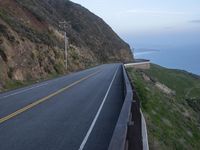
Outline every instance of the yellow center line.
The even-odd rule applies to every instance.
[[[0,118],[0,124],[20,114],[36,106],[36,105],[40,105],[39,104],[44,102],[45,101],[46,101],[51,98],[68,89],[89,78],[95,75],[99,72],[101,71],[97,71],[85,77],[81,78],[81,79],[76,81],[69,85],[47,96],[32,103],[12,113],[2,118]]]

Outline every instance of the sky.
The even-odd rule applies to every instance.
[[[169,0],[165,1],[159,0],[72,0],[72,1],[80,4],[88,9],[106,21],[113,29],[116,32],[126,41],[132,46],[138,47],[146,47],[151,48],[156,45],[163,44],[170,45],[175,44],[198,44],[200,37],[200,0]]]

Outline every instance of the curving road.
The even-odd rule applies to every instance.
[[[108,147],[123,103],[124,97],[123,77],[121,64],[110,64],[108,65],[103,65],[55,79],[47,81],[23,88],[0,94],[0,150],[106,150]]]

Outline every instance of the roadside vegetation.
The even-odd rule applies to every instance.
[[[148,134],[150,150],[175,150],[173,149],[182,150],[199,150],[200,148],[200,87],[200,77],[196,75],[191,74],[187,72],[179,70],[168,69],[152,64],[151,69],[147,70],[142,70],[128,69],[129,75],[136,89],[141,101],[142,108],[147,122]],[[161,86],[156,86],[159,84]]]
[[[47,80],[53,79],[59,77],[63,75],[55,73],[53,74],[49,74],[48,77],[39,79],[37,80],[22,81],[16,80],[6,80],[4,87],[1,89],[0,88],[0,93],[3,92],[10,91],[8,90],[13,90],[19,88],[20,88],[34,84],[40,82]]]

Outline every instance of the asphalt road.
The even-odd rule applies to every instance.
[[[0,95],[0,150],[84,150],[106,150],[108,146],[121,110],[124,98],[123,92],[124,90],[122,68],[120,64],[111,64],[107,65],[103,65],[93,68],[51,80],[1,94]]]

